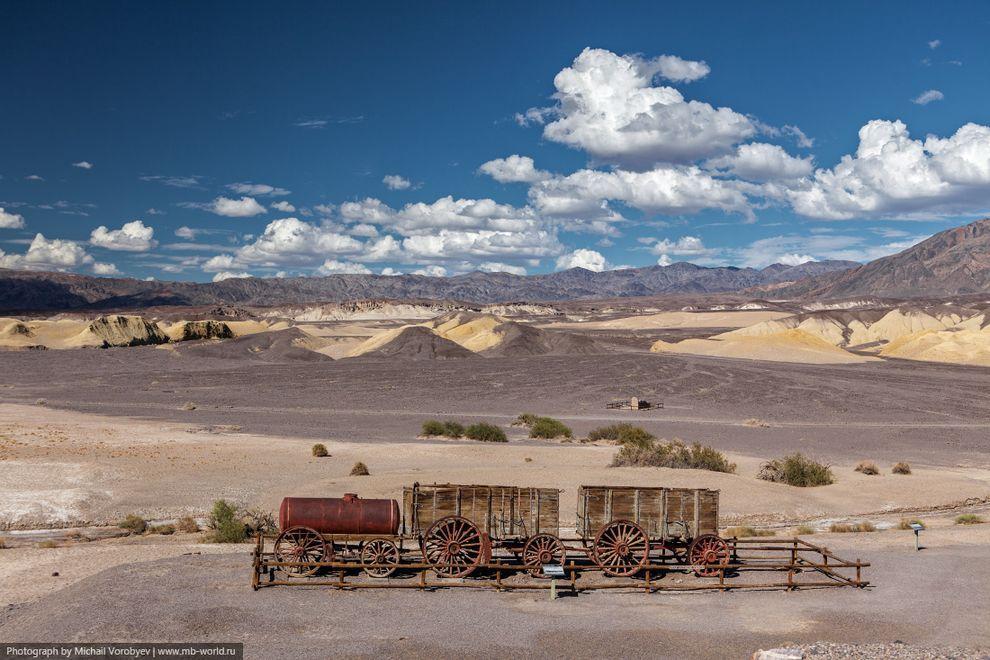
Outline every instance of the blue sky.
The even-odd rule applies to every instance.
[[[990,52],[985,45],[990,9],[987,3],[711,3],[702,10],[680,3],[500,3],[478,8],[464,3],[364,3],[347,6],[295,3],[5,3],[0,8],[2,100],[0,112],[0,267],[205,281],[233,276],[311,275],[344,272],[452,274],[477,269],[536,274],[577,265],[595,269],[687,262],[755,266],[830,258],[866,260],[897,251],[936,231],[985,215],[990,205]]]

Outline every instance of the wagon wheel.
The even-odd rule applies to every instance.
[[[486,541],[476,524],[460,516],[447,516],[433,523],[424,537],[422,549],[425,562],[431,564],[435,572],[442,577],[464,577],[471,574],[487,555],[488,550]]]
[[[635,574],[647,564],[649,556],[649,540],[644,530],[638,525],[630,521],[618,520],[609,523],[601,529],[595,540],[592,550],[594,562],[609,576],[629,576]]]
[[[332,545],[327,543],[321,534],[309,527],[297,526],[281,532],[277,538],[274,547],[274,557],[277,562],[294,562],[311,563],[328,561],[332,560],[333,554]],[[318,572],[319,567],[292,566],[280,568],[291,576],[302,577],[311,576]]]
[[[542,566],[548,564],[555,564],[562,565],[565,558],[565,549],[562,542],[558,537],[551,534],[541,533],[529,538],[524,546],[522,555],[523,565],[531,567],[530,573],[537,577],[543,577]]]
[[[698,537],[692,541],[688,551],[689,560],[696,575],[700,577],[717,577],[729,562],[729,547],[726,541],[714,534],[707,534]]]
[[[388,539],[382,538],[376,538],[367,542],[360,551],[360,559],[366,574],[371,577],[384,578],[391,576],[398,567],[400,559],[399,550],[395,543]],[[379,567],[367,566],[370,564],[388,565]]]

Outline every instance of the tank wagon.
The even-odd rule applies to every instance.
[[[284,498],[279,511],[280,532],[275,541],[273,557],[290,576],[310,576],[319,571],[321,563],[352,561],[371,577],[388,578],[405,564],[425,563],[441,578],[463,578],[494,560],[520,565],[538,578],[549,574],[545,567],[578,562],[612,576],[633,576],[647,566],[665,563],[690,564],[698,576],[718,576],[730,560],[730,545],[718,536],[718,490],[620,486],[580,486],[573,535],[561,535],[560,493],[557,489],[494,485],[444,484],[414,485],[402,489],[402,506],[392,499],[362,499],[353,493],[339,498]]]

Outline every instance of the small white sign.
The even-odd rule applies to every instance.
[[[564,569],[562,565],[547,564],[542,566],[543,575],[553,577],[564,577],[565,573]]]

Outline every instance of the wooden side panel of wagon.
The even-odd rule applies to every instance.
[[[652,539],[675,539],[688,540],[706,534],[718,534],[718,499],[719,491],[707,489],[621,486],[580,486],[578,493],[577,519],[576,528],[578,536],[590,540],[608,523],[615,520],[623,520],[637,523]]]
[[[470,521],[493,539],[524,538],[540,533],[559,534],[559,490],[546,488],[488,485],[449,484],[415,485],[403,489],[403,533],[415,536],[425,533],[434,522],[448,516],[460,516]]]

